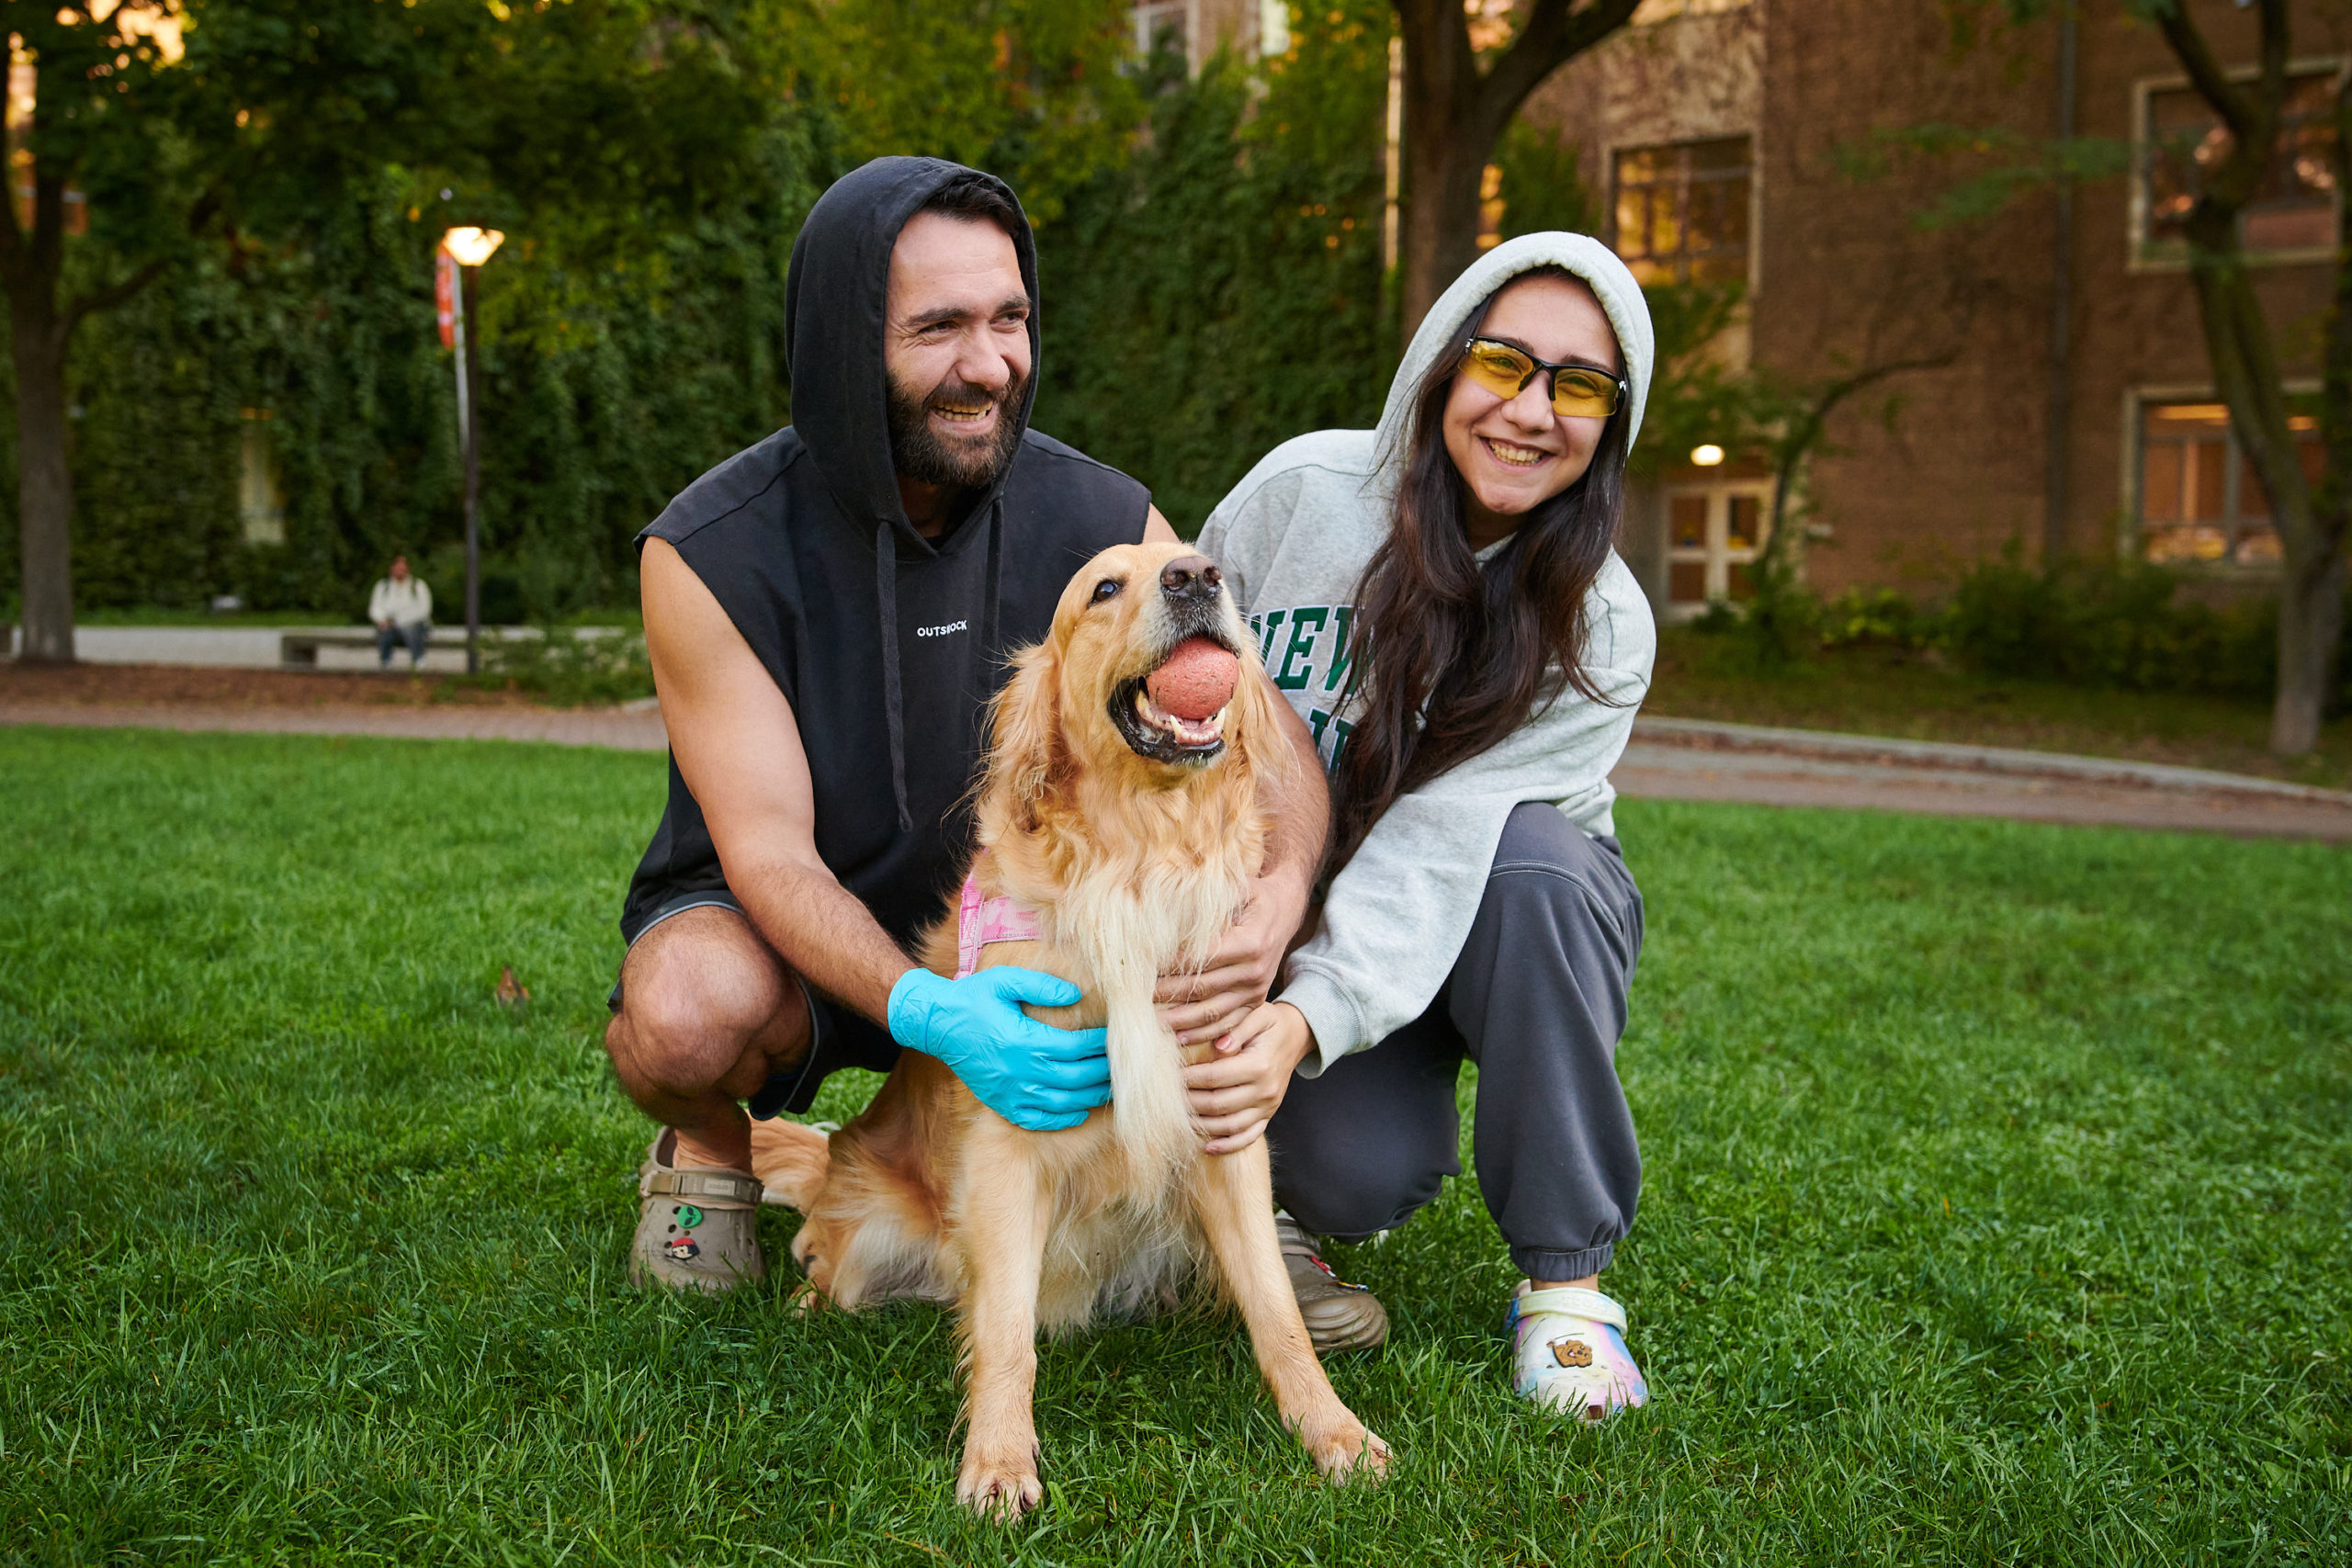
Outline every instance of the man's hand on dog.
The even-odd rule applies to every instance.
[[[1295,1066],[1314,1047],[1314,1036],[1302,1012],[1285,1002],[1260,1006],[1216,1046],[1216,1055],[1182,1069],[1195,1128],[1204,1140],[1204,1152],[1215,1156],[1241,1150],[1263,1134],[1266,1125],[1282,1102]]]
[[[1109,1101],[1111,1078],[1104,1029],[1064,1030],[1035,1021],[1022,1010],[1022,1003],[1066,1008],[1080,1001],[1080,987],[1058,976],[1014,966],[997,966],[953,981],[921,967],[910,969],[893,986],[887,1010],[892,1036],[903,1046],[932,1055],[948,1066],[982,1103],[1016,1126],[1034,1131],[1063,1130],[1082,1124],[1089,1111]]]
[[[1235,1029],[1267,998],[1287,947],[1306,911],[1308,889],[1300,879],[1278,874],[1252,882],[1250,901],[1241,919],[1228,929],[1222,942],[1199,972],[1161,976],[1155,994],[1164,1021],[1182,1045],[1215,1040]]]

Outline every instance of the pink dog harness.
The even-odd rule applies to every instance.
[[[958,916],[958,966],[955,978],[963,979],[977,971],[981,949],[990,943],[1042,939],[1042,926],[1036,912],[1006,897],[984,897],[976,877],[968,874],[961,888]]]

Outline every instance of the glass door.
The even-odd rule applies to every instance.
[[[1668,616],[1687,620],[1715,601],[1745,601],[1752,592],[1747,570],[1762,549],[1769,533],[1770,486],[1751,482],[1674,487],[1668,491]]]

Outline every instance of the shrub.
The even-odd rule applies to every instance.
[[[1749,568],[1750,594],[1743,603],[1713,601],[1690,624],[1698,633],[1727,638],[1742,669],[1752,673],[1776,673],[1805,660],[1823,644],[1822,628],[1823,605],[1817,596],[1801,585],[1792,564],[1779,562]]]
[[[1968,570],[1942,605],[1925,609],[1896,590],[1856,588],[1824,602],[1792,581],[1758,575],[1754,595],[1744,604],[1713,604],[1690,626],[1728,639],[1745,671],[1765,674],[1784,669],[1817,649],[1868,646],[1942,649],[1962,669],[1992,678],[2051,680],[2096,688],[2163,691],[2259,699],[2271,695],[2276,681],[2277,604],[2268,597],[2219,607],[2179,599],[2180,578],[2149,562],[2070,559],[2047,570],[2026,566],[2015,547]],[[2335,709],[2352,708],[2352,660],[2341,665]]]
[[[2179,580],[2165,569],[2145,562],[2067,560],[2041,571],[2025,568],[2013,547],[2001,559],[1977,565],[1962,579],[1942,618],[1939,641],[1963,667],[1992,676],[2051,678],[2095,687],[2193,692],[2258,697],[2269,694],[2276,678],[2276,606],[2268,602],[2220,608],[2177,601]]]
[[[548,627],[539,635],[492,639],[482,644],[482,673],[467,679],[466,683],[490,689],[528,691],[560,705],[605,705],[652,696],[654,688],[644,637],[634,628],[603,629]]]
[[[1819,638],[1823,647],[1875,646],[1912,649],[1925,646],[1934,637],[1938,617],[1920,609],[1909,597],[1895,590],[1853,588],[1822,604],[1819,614]]]

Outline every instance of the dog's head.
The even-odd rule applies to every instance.
[[[1173,786],[1238,754],[1265,762],[1275,739],[1255,648],[1215,564],[1186,544],[1149,543],[1110,547],[1089,561],[1064,589],[1046,640],[1017,656],[1015,677],[996,701],[992,780],[1023,800],[1042,796],[1057,774],[1105,774],[1143,788]],[[1173,691],[1171,659],[1216,690],[1220,665],[1233,675],[1231,696],[1218,711],[1205,712],[1203,702],[1161,704],[1153,690]]]

